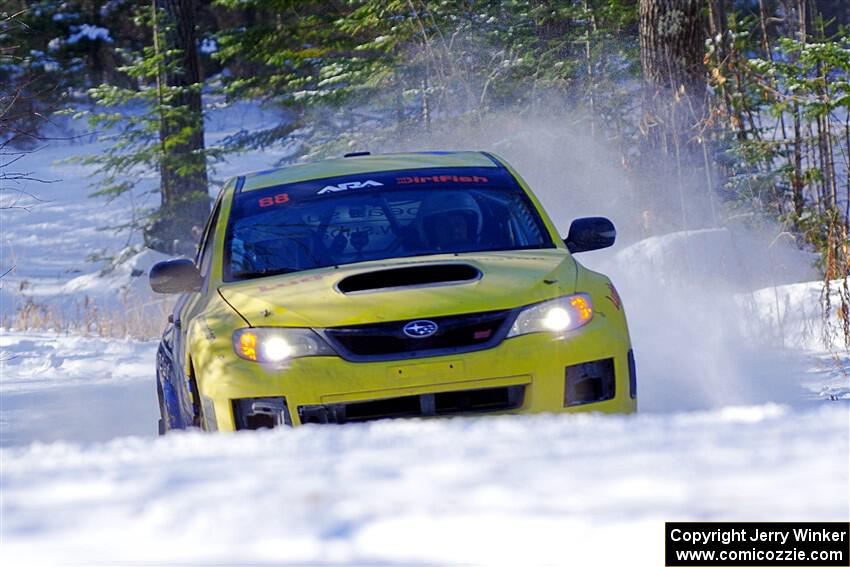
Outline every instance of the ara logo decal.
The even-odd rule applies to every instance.
[[[622,302],[620,297],[615,287],[611,283],[607,283],[610,291],[610,295],[606,297],[611,301],[618,311],[621,310]]]
[[[426,338],[435,334],[438,329],[438,325],[432,321],[426,320],[417,320],[407,323],[403,328],[403,332],[408,336],[412,338]]]
[[[357,181],[341,183],[338,185],[330,185],[326,186],[318,192],[318,195],[337,192],[353,189],[360,189],[370,187],[384,186],[382,183],[372,180],[369,180],[362,182]]]

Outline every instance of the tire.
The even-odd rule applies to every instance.
[[[158,376],[156,380],[157,384],[157,390],[158,404],[160,413],[160,417],[158,421],[158,435],[163,436],[167,433],[168,429],[167,425],[168,421],[168,416],[161,384]]]
[[[191,426],[204,430],[206,430],[205,421],[203,414],[201,399],[193,365],[190,363],[190,377],[188,381],[188,393],[192,401],[192,421]]]

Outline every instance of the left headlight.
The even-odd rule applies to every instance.
[[[590,296],[584,292],[547,301],[526,307],[520,312],[509,333],[507,338],[538,332],[564,333],[575,330],[589,323],[593,317],[593,308]]]
[[[265,327],[239,329],[233,333],[233,347],[236,354],[241,358],[255,362],[277,364],[282,363],[290,359],[311,356],[330,356],[338,354],[319,335],[310,329]]]

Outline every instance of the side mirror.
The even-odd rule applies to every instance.
[[[202,277],[191,259],[180,258],[157,263],[151,268],[149,278],[150,284],[153,291],[159,293],[175,293],[196,292],[201,291]]]
[[[602,217],[588,217],[574,220],[571,224],[567,238],[564,241],[568,249],[571,253],[575,253],[596,250],[609,247],[614,244],[616,236],[616,230],[614,225],[609,219]]]

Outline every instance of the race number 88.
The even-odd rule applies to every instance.
[[[265,197],[259,200],[259,207],[267,207],[275,205],[285,204],[289,201],[289,197],[288,193],[283,193],[272,196],[274,197]]]

